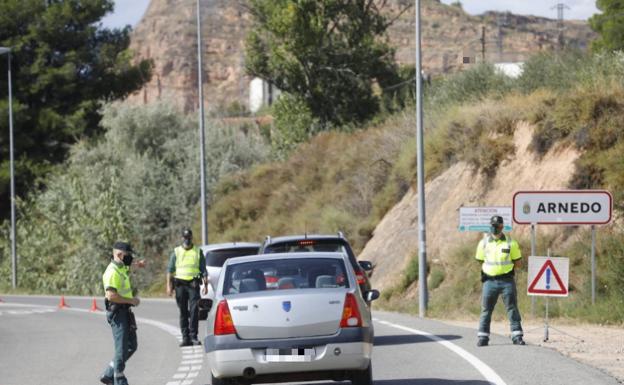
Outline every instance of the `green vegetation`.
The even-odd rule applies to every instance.
[[[279,0],[275,1],[251,0],[249,6],[254,23],[246,43],[246,65],[248,74],[267,80],[289,95],[278,103],[276,118],[278,129],[274,132],[278,148],[292,147],[291,142],[301,143],[305,141],[319,129],[342,128],[371,119],[380,109],[381,100],[374,92],[373,86],[375,82],[383,89],[401,81],[393,56],[393,49],[382,39],[391,22],[381,11],[382,5],[366,1],[347,2],[335,0]],[[281,128],[296,122],[294,134]]]
[[[590,26],[601,36],[592,42],[592,48],[597,51],[611,51],[622,50],[624,47],[624,4],[618,0],[596,0],[596,6],[600,12],[592,16],[589,20]]]
[[[103,112],[102,129],[107,132],[101,140],[84,140],[73,147],[68,160],[63,168],[56,168],[46,181],[47,189],[43,192],[33,194],[19,204],[20,219],[17,224],[20,289],[49,293],[101,294],[101,275],[109,259],[113,242],[120,239],[130,240],[148,262],[147,269],[138,269],[136,286],[142,288],[163,284],[164,263],[179,236],[180,229],[195,222],[198,216],[199,187],[199,154],[197,148],[197,122],[182,115],[165,103],[142,107],[110,105]],[[244,169],[259,161],[266,159],[267,149],[256,137],[244,135],[235,129],[207,124],[207,178],[210,188],[218,181],[221,175]],[[10,277],[11,266],[8,222],[0,230],[0,277]],[[8,278],[0,281],[0,290],[4,290],[11,284]]]
[[[141,87],[151,77],[151,61],[134,62],[128,48],[130,41],[130,28],[110,30],[101,27],[100,20],[113,9],[114,2],[110,0],[77,1],[3,0],[0,4],[0,46],[11,47],[16,169],[16,190],[23,198],[40,183],[45,184],[44,177],[59,163],[65,160],[69,146],[85,137],[98,136],[102,132],[99,125],[102,103],[124,98]],[[4,54],[0,59],[0,159],[0,218],[9,217],[9,178],[8,174],[9,144],[7,77],[7,60]]]
[[[426,88],[426,178],[434,178],[456,162],[463,161],[488,178],[494,178],[501,163],[516,155],[512,140],[517,122],[526,121],[535,125],[531,148],[538,158],[555,145],[576,147],[582,152],[570,188],[606,188],[613,192],[617,209],[622,211],[624,199],[624,104],[624,57],[620,53],[589,55],[572,52],[536,56],[527,62],[523,76],[514,80],[503,77],[487,66],[479,66],[444,80],[434,80],[431,86]],[[300,146],[284,161],[267,164],[225,179],[217,189],[209,223],[219,240],[261,239],[265,235],[343,230],[358,250],[362,248],[385,213],[399,201],[414,182],[415,146],[413,139],[414,115],[407,109],[353,133],[322,133]],[[478,312],[480,290],[479,267],[473,260],[474,244],[460,245],[450,260],[431,267],[427,277],[432,291],[432,311],[435,316],[450,316]],[[601,237],[602,277],[606,280],[599,307],[616,306],[623,283],[605,272],[612,266],[622,262],[622,231],[614,229]],[[556,308],[559,315],[603,322],[617,322],[624,318],[619,312],[594,313],[587,304],[588,290],[587,282],[574,277],[574,300]],[[404,291],[411,291],[417,276],[412,268],[407,270],[394,288],[384,291],[382,305],[409,310],[414,302],[403,300]],[[575,258],[577,265],[585,257],[578,243],[556,252]],[[566,73],[566,77],[550,80],[541,75],[558,72]],[[526,297],[521,304],[524,313],[529,312]],[[526,280],[526,272],[519,272],[518,281]],[[520,239],[524,251],[528,249],[527,240]]]
[[[620,231],[611,229],[598,231],[597,244],[597,268],[598,276],[596,305],[591,305],[590,257],[590,234],[587,229],[576,234],[563,249],[554,251],[553,256],[564,256],[570,258],[570,297],[551,299],[549,306],[550,316],[568,319],[578,319],[593,323],[608,324],[621,324],[624,319],[624,234]],[[471,316],[476,320],[480,312],[481,285],[479,271],[481,266],[474,259],[474,248],[479,239],[475,236],[474,242],[466,243],[458,246],[444,263],[445,268],[444,279],[437,286],[439,271],[435,264],[429,276],[430,301],[428,314],[433,317],[447,318]],[[418,314],[418,301],[404,301],[401,291],[398,287],[383,291],[379,305],[385,308]],[[518,296],[520,311],[524,318],[531,318],[531,298],[522,291],[527,285],[527,261],[525,258],[523,267],[515,276],[520,291]],[[550,237],[537,237],[538,255],[546,255],[545,245],[551,244],[554,238]],[[535,312],[537,318],[543,317],[545,300],[538,297]],[[503,305],[499,303],[493,316],[497,320],[507,320]],[[521,250],[530,250],[530,245],[526,239],[521,239]]]

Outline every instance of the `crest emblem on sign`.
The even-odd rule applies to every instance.
[[[292,304],[291,306],[291,301],[283,301],[282,303],[282,307],[285,312],[289,312],[291,310]]]
[[[531,210],[531,206],[530,206],[529,202],[525,202],[522,209],[524,214],[530,214]]]

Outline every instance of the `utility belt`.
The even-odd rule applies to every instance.
[[[129,310],[131,306],[132,305],[126,304],[121,304],[112,302],[105,298],[104,300],[106,311],[109,311],[114,313],[120,310]]]
[[[513,280],[514,276],[514,270],[511,270],[510,272],[503,274],[495,276],[491,276],[486,274],[482,271],[481,272],[481,282],[484,282],[490,280]]]
[[[115,303],[108,301],[105,297],[105,305],[106,311],[110,312],[114,314],[120,311],[127,311],[128,317],[128,325],[131,330],[137,330],[137,325],[136,321],[135,316],[131,309],[132,305],[126,304],[121,304]]]
[[[186,287],[199,288],[201,284],[202,281],[200,277],[196,277],[188,281],[176,278],[173,279],[174,288],[175,287]]]

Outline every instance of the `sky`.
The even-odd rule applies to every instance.
[[[556,9],[552,9],[557,3],[561,2],[567,5],[571,9],[566,9],[564,15],[565,19],[586,19],[598,11],[595,6],[595,0],[461,0],[464,8],[468,13],[475,14],[480,14],[488,10],[507,11],[519,14],[529,14],[553,18],[557,18],[557,13]],[[105,27],[112,28],[120,28],[126,25],[131,25],[133,28],[140,20],[148,6],[150,0],[115,0],[115,12],[107,16],[102,20]],[[445,3],[450,3],[455,0],[441,0]]]
[[[565,19],[578,19],[585,20],[599,11],[595,6],[596,0],[460,0],[463,6],[464,10],[471,14],[480,14],[490,10],[505,11],[509,11],[516,14],[533,15],[557,19],[557,10],[552,8],[558,3],[564,3],[571,9],[565,9],[564,16]],[[451,3],[455,0],[442,0],[443,3]]]
[[[104,18],[102,20],[103,25],[108,28],[121,28],[127,25],[134,27],[141,19],[149,4],[150,0],[115,0],[115,9],[113,13],[108,15]]]

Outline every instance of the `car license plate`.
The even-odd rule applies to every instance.
[[[309,362],[313,360],[316,351],[312,348],[303,348],[281,349],[272,349],[268,348],[270,349],[266,349],[266,353],[265,357],[267,362]]]

